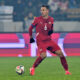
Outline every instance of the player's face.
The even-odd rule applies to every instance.
[[[41,7],[41,13],[43,17],[48,16],[49,10],[45,7]]]

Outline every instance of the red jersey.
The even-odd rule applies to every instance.
[[[50,17],[50,16],[46,19],[44,19],[41,15],[40,17],[36,17],[33,22],[29,29],[29,33],[31,37],[32,35],[32,29],[35,28],[36,28],[36,37],[37,41],[40,41],[51,40],[51,36],[48,35],[49,30],[53,29],[53,25],[54,21],[53,23],[53,17]]]

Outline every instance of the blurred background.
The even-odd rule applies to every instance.
[[[0,0],[0,80],[80,80],[80,0]],[[46,58],[45,61],[43,61],[37,70],[35,76],[30,76],[29,71],[29,69],[35,61],[36,57],[40,55],[37,48],[36,42],[30,44],[29,40],[30,40],[28,29],[32,22],[35,16],[36,17],[37,17],[41,15],[40,12],[40,6],[43,4],[48,4],[50,7],[50,14],[48,14],[54,18],[54,33],[51,35],[53,40],[58,44],[63,52],[63,53],[67,60],[69,65],[69,69],[72,74],[71,76],[65,76],[64,74],[64,70],[60,64],[59,58],[55,57],[57,55],[53,54],[52,54],[48,51],[46,51],[47,55],[47,57],[51,57],[50,58]],[[25,71],[23,75],[21,76],[17,75],[15,70],[17,65],[22,65],[25,67]],[[36,41],[35,34],[35,30],[33,30],[33,37]]]
[[[50,14],[48,14],[54,18],[54,34],[52,34],[52,38],[61,48],[65,56],[80,56],[80,0],[0,0],[0,56],[20,56],[18,57],[27,56],[38,56],[39,54],[37,52],[37,47],[36,43],[32,44],[29,43],[29,38],[28,29],[32,22],[35,16],[36,17],[37,17],[41,15],[40,12],[40,8],[42,4],[48,4],[50,7]],[[47,56],[52,56],[52,55],[50,55],[47,51]],[[33,35],[35,39],[35,35],[33,33]],[[35,33],[35,29],[33,32]]]
[[[55,22],[54,25],[54,31],[57,32],[79,32],[80,30],[80,25],[79,27],[80,23],[80,0],[0,0],[0,32],[28,32],[28,28],[30,25],[35,16],[37,17],[40,16],[40,6],[43,4],[48,4],[50,7],[50,16],[54,17]]]

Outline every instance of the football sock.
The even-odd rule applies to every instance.
[[[33,66],[35,68],[42,62],[44,58],[43,58],[39,56],[34,63]]]
[[[65,70],[66,71],[68,71],[68,65],[65,57],[63,56],[64,57],[60,57],[61,63],[63,67]]]

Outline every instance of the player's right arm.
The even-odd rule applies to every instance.
[[[37,17],[36,17],[33,22],[29,28],[29,30],[30,42],[31,43],[35,42],[35,41],[32,36],[32,32],[33,28],[35,28],[38,23],[38,21]]]

